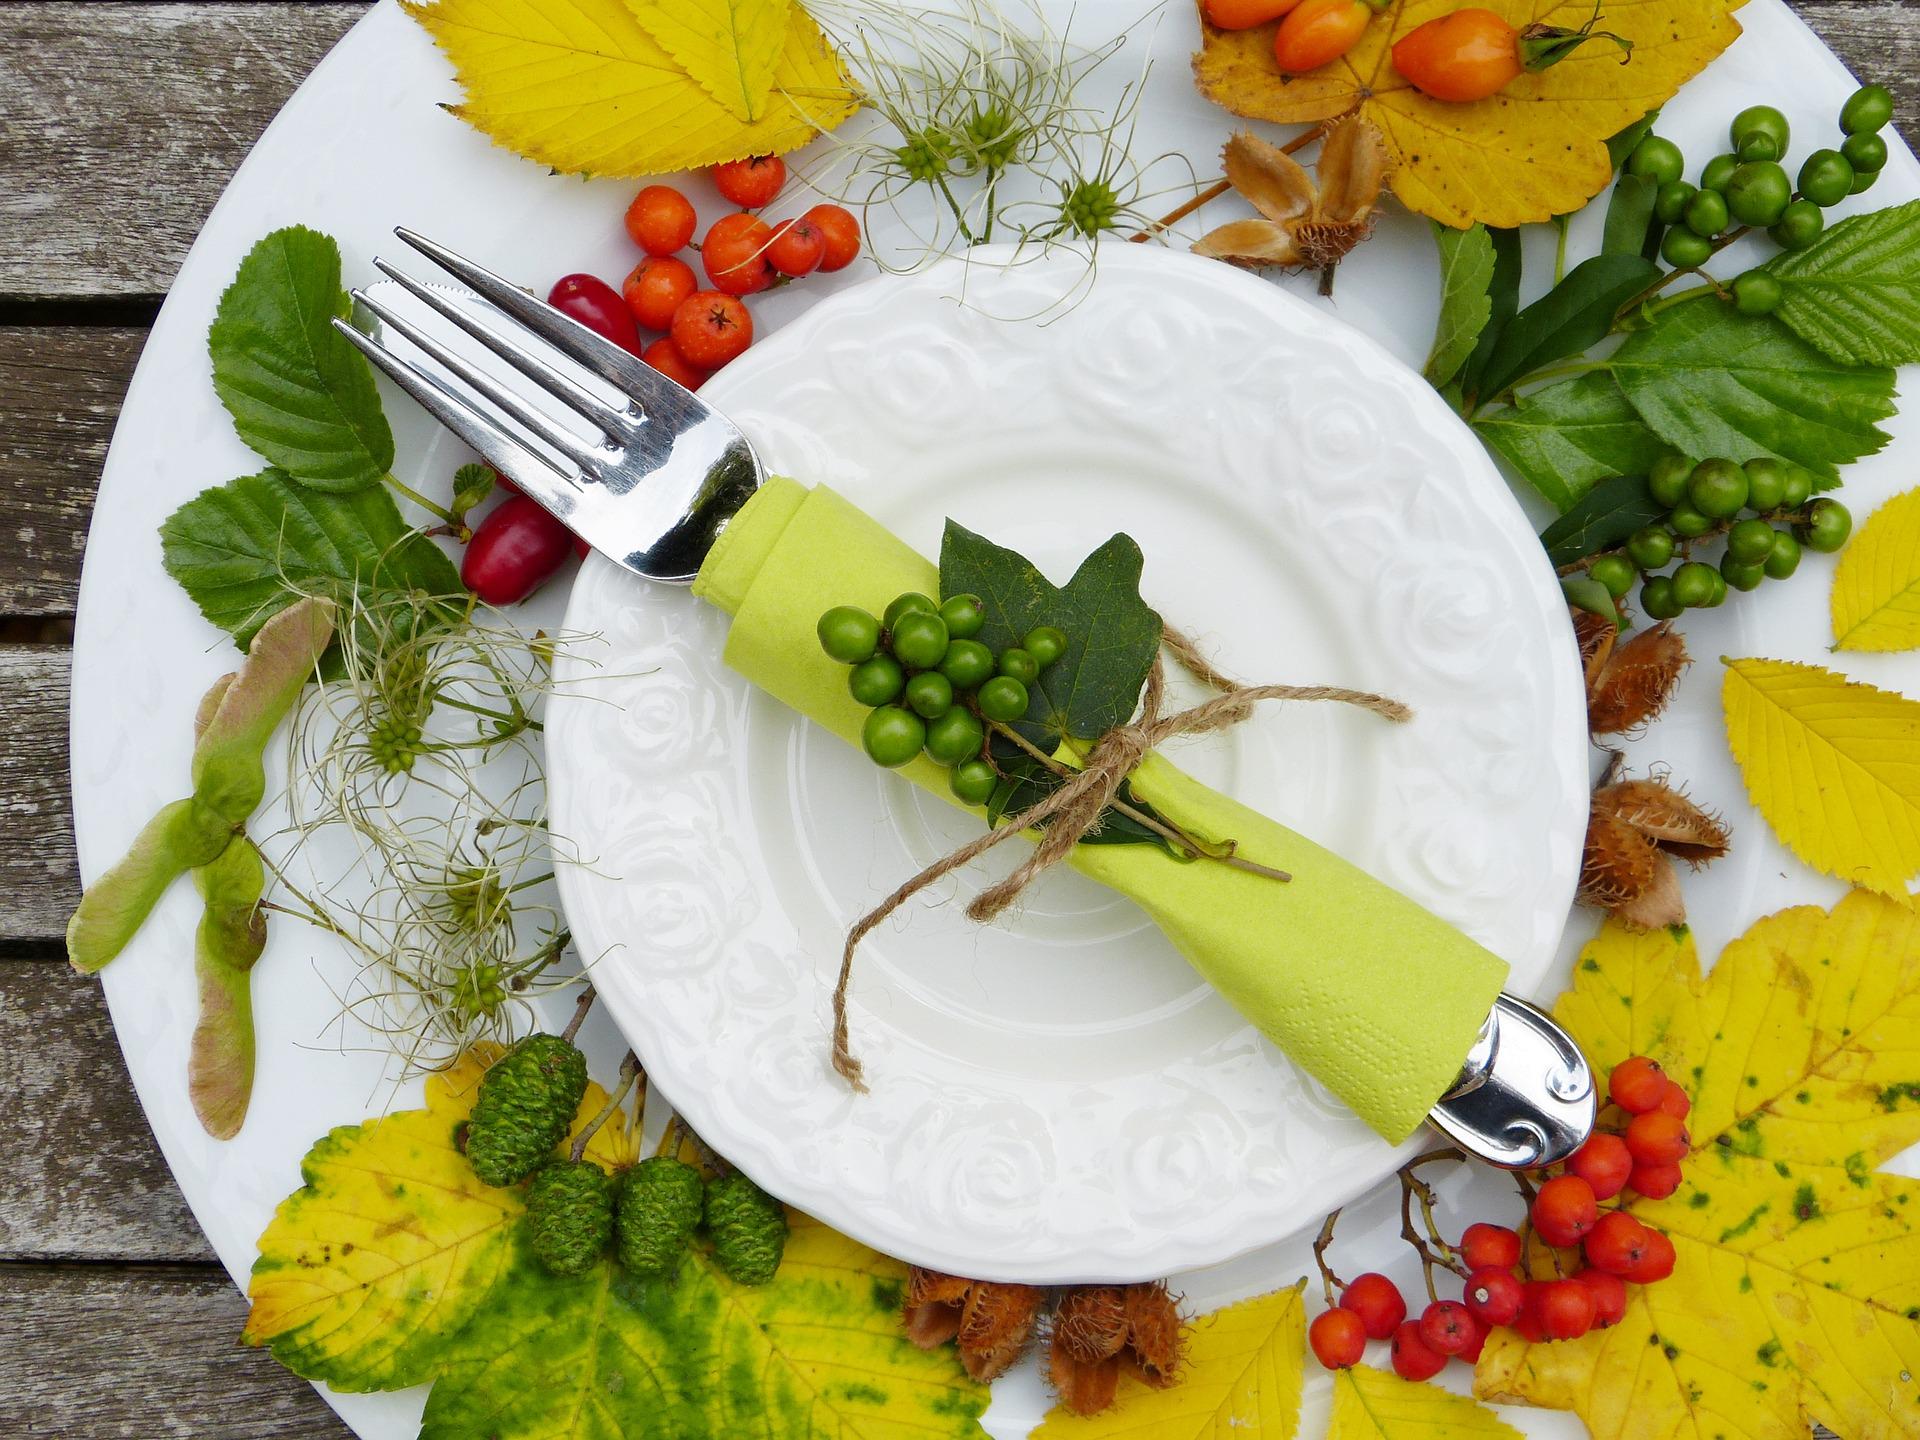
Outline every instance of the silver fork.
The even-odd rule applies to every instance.
[[[406,228],[394,233],[489,304],[490,310],[450,297],[376,257],[373,264],[408,293],[474,339],[599,433],[599,443],[584,438],[494,376],[453,351],[378,297],[356,288],[351,298],[461,383],[457,386],[412,363],[338,317],[332,322],[367,358],[439,421],[582,539],[629,570],[653,580],[690,584],[717,536],[765,479],[760,461],[738,428],[687,390],[547,303],[460,255]],[[525,343],[528,333],[625,397],[625,404],[611,403]]]

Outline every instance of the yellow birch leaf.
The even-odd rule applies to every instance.
[[[1368,1366],[1360,1365],[1334,1373],[1332,1413],[1327,1440],[1524,1440],[1520,1433],[1474,1401],[1426,1383],[1413,1383]]]
[[[857,104],[835,55],[805,10],[787,0],[672,0],[633,9],[621,0],[400,0],[450,57],[466,93],[466,102],[448,108],[510,150],[565,172],[625,176],[655,174],[794,149],[853,114]],[[769,12],[785,14],[767,88],[750,100],[768,45]],[[697,30],[703,15],[712,33]]]
[[[1909,900],[1908,881],[1920,868],[1920,703],[1811,665],[1756,659],[1728,660],[1722,699],[1730,747],[1743,773],[1749,797],[1783,843],[1813,868],[1898,899]]]
[[[456,1130],[470,1113],[480,1076],[503,1051],[484,1041],[426,1083],[426,1107],[336,1128],[312,1147],[302,1163],[303,1187],[283,1201],[261,1239],[248,1290],[251,1307],[242,1338],[246,1344],[270,1346],[276,1358],[298,1373],[352,1391],[400,1388],[427,1379],[444,1359],[444,1337],[485,1304],[512,1264],[509,1226],[525,1211],[522,1187],[495,1189],[477,1180],[456,1142]],[[589,1143],[587,1154],[610,1170],[637,1159],[635,1142],[618,1111]],[[570,1133],[576,1134],[605,1104],[607,1093],[590,1082]]]
[[[1684,1184],[1666,1200],[1627,1196],[1621,1206],[1673,1239],[1675,1273],[1657,1285],[1632,1288],[1622,1322],[1574,1341],[1530,1345],[1504,1328],[1490,1337],[1476,1371],[1476,1395],[1576,1411],[1595,1440],[1804,1440],[1814,1420],[1847,1437],[1920,1435],[1920,1183],[1876,1168],[1920,1138],[1920,915],[1886,898],[1854,890],[1831,911],[1798,906],[1757,922],[1703,980],[1690,934],[1684,927],[1637,934],[1609,921],[1584,952],[1555,1011],[1602,1074],[1633,1052],[1653,1055],[1694,1094]]]
[[[1289,1289],[1246,1300],[1198,1318],[1189,1328],[1187,1354],[1176,1385],[1165,1389],[1152,1388],[1130,1374],[1122,1376],[1115,1405],[1098,1415],[1081,1418],[1056,1405],[1032,1434],[1032,1440],[1111,1440],[1115,1437],[1141,1437],[1146,1440],[1228,1440],[1242,1436],[1289,1440],[1297,1431],[1303,1378],[1304,1328],[1303,1281]]]
[[[657,0],[627,0],[636,21],[729,113],[744,123],[762,119],[790,23],[793,0]]]
[[[1605,140],[1666,101],[1741,33],[1728,0],[1604,0],[1599,26],[1635,42],[1627,64],[1615,46],[1597,39],[1542,73],[1522,75],[1493,97],[1470,103],[1437,102],[1414,89],[1391,66],[1391,45],[1420,25],[1459,8],[1458,0],[1392,0],[1346,56],[1304,76],[1283,77],[1273,59],[1274,24],[1238,31],[1221,30],[1202,19],[1203,47],[1192,63],[1201,93],[1236,114],[1283,123],[1317,122],[1357,110],[1380,129],[1393,161],[1390,184],[1404,205],[1447,226],[1514,226],[1577,210],[1605,188],[1613,173]],[[1593,15],[1591,0],[1486,0],[1486,5],[1518,29],[1537,22],[1577,29]]]
[[[1879,508],[1843,552],[1834,579],[1830,602],[1836,649],[1858,651],[1894,651],[1920,648],[1920,488],[1895,497]]]

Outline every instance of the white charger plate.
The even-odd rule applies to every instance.
[[[831,995],[846,928],[904,878],[973,837],[979,822],[888,772],[724,669],[720,612],[596,557],[575,583],[567,630],[597,637],[562,657],[547,732],[553,826],[580,858],[560,869],[564,907],[597,986],[661,1090],[707,1140],[788,1201],[883,1251],[952,1273],[1043,1283],[1148,1278],[1215,1262],[1277,1240],[1372,1184],[1402,1160],[1204,984],[1137,907],[1071,871],[1048,874],[1004,922],[982,929],[959,914],[968,898],[1018,862],[1012,847],[955,877],[864,943],[852,998],[852,1033],[872,1090],[857,1096],[827,1063]],[[947,516],[1030,556],[1059,583],[1114,529],[1143,543],[1146,599],[1239,677],[1354,686],[1405,700],[1416,720],[1397,727],[1345,706],[1266,706],[1256,720],[1177,751],[1180,763],[1402,889],[1512,962],[1511,989],[1533,991],[1565,925],[1586,820],[1584,694],[1563,599],[1531,527],[1481,446],[1420,377],[1353,328],[1235,269],[1166,250],[1114,245],[1101,253],[1096,278],[1044,324],[1028,319],[1087,276],[1085,255],[992,250],[909,277],[882,277],[822,303],[717,376],[702,393],[743,428],[771,472],[834,486],[929,556]]]
[[[443,59],[389,0],[382,0],[310,76],[263,137],[204,226],[162,310],[122,411],[89,536],[73,668],[73,799],[81,875],[90,881],[118,857],[140,824],[185,783],[192,706],[210,681],[231,667],[231,652],[161,570],[155,529],[166,514],[204,487],[260,465],[235,437],[209,386],[203,337],[219,295],[250,244],[275,224],[315,223],[341,239],[353,278],[369,280],[368,257],[393,248],[391,225],[428,218],[454,243],[506,273],[535,280],[580,267],[617,277],[633,254],[618,224],[628,185],[556,178],[499,150],[429,103],[455,94]],[[193,897],[180,886],[102,979],[135,1088],[173,1174],[229,1272],[244,1286],[257,1237],[280,1199],[300,1184],[299,1159],[317,1135],[415,1097],[383,1086],[381,1056],[342,1047],[323,1030],[349,962],[336,947],[290,925],[277,926],[254,980],[261,1049],[252,1120],[233,1143],[212,1142],[199,1130],[182,1083],[194,1004],[186,967],[195,917]],[[1791,903],[1832,903],[1842,887],[1799,866],[1751,811],[1724,744],[1713,655],[1763,655],[1838,665],[1857,678],[1920,695],[1920,656],[1831,656],[1823,599],[1832,560],[1810,555],[1800,577],[1686,621],[1697,664],[1666,715],[1628,748],[1635,768],[1665,761],[1736,825],[1734,853],[1686,882],[1691,920],[1706,958],[1760,914]],[[1753,0],[1738,13],[1746,35],[1666,108],[1660,125],[1696,162],[1723,147],[1726,117],[1760,95],[1783,107],[1800,135],[1827,135],[1851,81],[1844,68],[1779,0]],[[1389,212],[1372,239],[1343,265],[1336,299],[1319,301],[1309,280],[1282,282],[1307,304],[1339,313],[1404,361],[1420,363],[1438,303],[1426,223]],[[1211,154],[1234,121],[1193,95],[1185,66],[1192,36],[1175,20],[1154,33],[1138,141],[1142,153]],[[1178,1279],[1191,1309],[1207,1309],[1311,1272],[1305,1239],[1299,1238]],[[1337,1252],[1344,1272],[1383,1268],[1411,1287],[1418,1278],[1390,1207],[1378,1193],[1347,1208]],[[1891,421],[1892,445],[1848,470],[1845,496],[1859,517],[1910,484],[1920,464],[1920,415]],[[440,482],[464,456],[429,421],[388,391],[405,480]],[[321,1393],[366,1440],[411,1440],[425,1392],[343,1396]],[[1036,1373],[1025,1367],[998,1384],[987,1428],[1002,1440],[1025,1435],[1049,1403]],[[758,299],[755,322],[766,331],[858,278],[854,270]],[[1881,183],[1846,208],[1863,210],[1920,196],[1920,168],[1898,143]],[[1536,1440],[1574,1440],[1585,1432],[1571,1416],[1503,1406],[1502,1417]],[[1107,34],[1135,20],[1141,7],[1119,0],[1079,4],[1076,35]],[[596,1015],[585,1036],[598,1073],[609,1074],[625,1041]],[[1569,927],[1544,991],[1562,980],[1592,921],[1583,913]],[[1302,1436],[1323,1433],[1328,1386],[1310,1371]],[[1527,299],[1543,290],[1552,260],[1544,234],[1530,253]],[[530,623],[557,624],[563,597],[549,594],[527,609]],[[1574,221],[1573,254],[1597,247],[1599,216]],[[1472,1190],[1482,1208],[1509,1204],[1504,1188],[1489,1180]],[[698,178],[687,187],[710,219],[720,201]]]

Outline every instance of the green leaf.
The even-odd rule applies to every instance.
[[[1616,183],[1609,202],[1604,228],[1602,254],[1643,256],[1652,225],[1658,186],[1650,176],[1622,174]]]
[[[428,1400],[419,1440],[703,1440],[746,1435],[762,1440],[878,1440],[897,1435],[964,1440],[984,1435],[977,1418],[987,1406],[988,1389],[965,1378],[950,1347],[923,1352],[908,1341],[899,1321],[905,1268],[799,1215],[778,1275],[767,1287],[738,1286],[720,1274],[706,1251],[695,1249],[672,1281],[639,1282],[607,1260],[579,1280],[557,1280],[524,1253],[480,1316],[460,1337]]]
[[[1553,566],[1564,566],[1600,551],[1615,548],[1640,529],[1664,517],[1669,511],[1651,497],[1645,478],[1639,474],[1614,476],[1593,487],[1578,503],[1541,532],[1540,539]]]
[[[282,472],[267,470],[203,492],[172,513],[161,527],[164,566],[213,624],[228,631],[243,648],[268,618],[306,592],[338,598],[348,590],[379,585],[407,587],[438,596],[462,593],[458,571],[432,541],[409,529],[384,486],[341,496],[298,487]]]
[[[221,299],[208,338],[215,388],[243,441],[302,485],[330,492],[348,492],[375,485],[393,466],[394,444],[367,361],[331,324],[341,305],[341,259],[336,243],[324,234],[297,226],[271,232],[253,247]]]
[[[1558,360],[1584,352],[1610,334],[1618,309],[1660,274],[1659,267],[1637,254],[1601,254],[1577,264],[1553,289],[1515,316],[1498,341],[1481,377],[1479,392],[1482,397],[1497,397],[1517,382]]]
[[[1162,619],[1139,597],[1139,581],[1144,561],[1139,547],[1128,535],[1116,535],[1087,558],[1064,588],[1054,587],[1030,561],[948,520],[939,563],[942,594],[974,593],[982,598],[986,621],[977,638],[996,651],[1016,645],[1034,626],[1055,626],[1068,637],[1067,651],[1030,686],[1032,702],[1020,729],[1035,745],[1050,752],[1064,739],[1090,741],[1132,718],[1162,638]]]
[[[459,467],[454,476],[451,508],[454,514],[461,517],[487,500],[497,487],[495,473],[488,465],[471,463]]]
[[[1462,231],[1434,223],[1432,227],[1441,261],[1441,305],[1433,344],[1422,374],[1438,388],[1451,382],[1469,359],[1493,310],[1488,290],[1494,276],[1494,247],[1485,227],[1477,224]]]
[[[1894,366],[1920,361],[1920,199],[1897,206],[1842,220],[1803,251],[1781,253],[1766,267],[1781,283],[1782,299],[1774,314],[1794,332],[1830,358],[1846,363]]]
[[[1880,449],[1889,437],[1876,424],[1893,414],[1893,371],[1882,368],[1861,368],[1830,360],[1771,316],[1743,316],[1730,305],[1708,299],[1691,301],[1660,312],[1650,327],[1629,336],[1609,365],[1624,394],[1648,426],[1675,448],[1692,457],[1722,456],[1741,462],[1763,455],[1779,457],[1831,479],[1841,466]]]
[[[1649,429],[1628,402],[1609,373],[1597,372],[1538,389],[1512,405],[1473,420],[1477,434],[1559,511],[1567,511],[1598,482],[1617,475],[1646,474],[1652,463],[1671,448]]]
[[[1007,815],[1016,814],[1044,799],[1061,782],[1044,764],[1003,738],[993,737],[993,759],[1004,775],[989,799],[986,809],[989,825],[996,825]],[[1158,844],[1177,860],[1194,858],[1160,833],[1128,815],[1110,807],[1103,812],[1099,824],[1081,837],[1080,844]],[[1161,817],[1123,781],[1118,798],[1146,815]]]
[[[1468,403],[1476,402],[1481,391],[1480,379],[1497,343],[1517,312],[1519,287],[1522,279],[1523,255],[1519,230],[1494,228],[1488,231],[1494,254],[1494,271],[1488,286],[1490,312],[1471,355],[1457,378]]]
[[[1613,597],[1604,585],[1588,576],[1580,575],[1563,577],[1560,583],[1565,597],[1571,606],[1601,616],[1619,625],[1619,614]]]

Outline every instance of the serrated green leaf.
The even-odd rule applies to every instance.
[[[1645,479],[1642,475],[1613,476],[1592,488],[1578,503],[1541,532],[1540,538],[1551,563],[1558,567],[1572,563],[1600,551],[1616,547],[1641,528],[1663,518],[1669,511],[1652,498]]]
[[[1609,368],[1629,401],[1648,426],[1674,448],[1692,457],[1719,456],[1742,462],[1763,455],[1779,457],[1831,480],[1841,466],[1880,449],[1889,438],[1877,425],[1893,414],[1894,373],[1885,368],[1855,367],[1828,358],[1771,316],[1742,316],[1730,305],[1708,299],[1691,301],[1661,312],[1649,327],[1630,336],[1612,358]]]
[[[1529,375],[1564,358],[1586,351],[1610,333],[1618,310],[1659,275],[1659,268],[1636,253],[1593,256],[1573,268],[1552,290],[1518,313],[1506,327],[1486,364],[1478,389],[1483,397],[1496,398]]]
[[[1083,562],[1065,587],[1055,587],[1029,560],[948,520],[939,563],[942,595],[975,594],[981,596],[986,622],[977,638],[997,652],[1017,644],[1035,626],[1055,626],[1068,637],[1067,651],[1030,686],[1032,700],[1021,732],[1049,754],[1064,740],[1090,741],[1132,718],[1164,631],[1160,618],[1140,597],[1139,582],[1144,562],[1140,548],[1128,535],[1115,535]]]
[[[1514,404],[1474,419],[1475,432],[1557,509],[1568,511],[1599,482],[1615,475],[1645,474],[1654,461],[1672,449],[1645,425],[1609,373],[1597,372],[1538,389]]]
[[[1774,314],[1794,332],[1830,358],[1847,363],[1894,366],[1920,361],[1920,199],[1879,211],[1842,220],[1802,251],[1781,253],[1766,267],[1780,282],[1783,296]]]
[[[341,298],[341,259],[331,237],[296,225],[269,233],[252,248],[221,299],[208,338],[215,389],[242,439],[261,456],[305,486],[334,493],[358,490],[377,484],[393,465],[394,445],[368,363],[332,326]]]
[[[384,487],[343,494],[323,493],[293,484],[282,472],[270,470],[208,489],[173,512],[161,526],[163,564],[211,623],[230,632],[243,649],[265,620],[305,592],[337,597],[356,587],[382,585],[406,587],[434,595],[458,595],[462,589],[457,569],[431,541],[409,529]]]
[[[1441,304],[1434,340],[1422,374],[1430,383],[1440,388],[1454,379],[1472,354],[1493,310],[1489,289],[1495,275],[1494,247],[1485,227],[1480,224],[1458,231],[1434,222],[1432,228],[1440,256]]]

